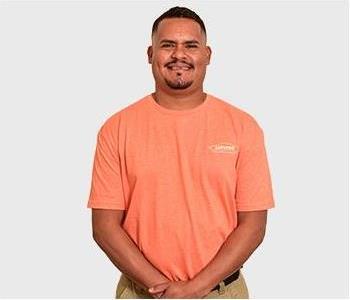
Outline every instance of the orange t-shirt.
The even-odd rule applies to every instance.
[[[127,210],[122,226],[148,260],[169,279],[174,281],[191,279],[205,267],[214,257],[228,236],[237,226],[237,211],[265,210],[274,207],[272,188],[262,129],[251,115],[221,99],[208,94],[204,102],[194,108],[186,110],[175,110],[166,108],[158,104],[149,94],[109,117],[101,127],[98,134],[92,174],[91,189],[87,207],[94,208]]]

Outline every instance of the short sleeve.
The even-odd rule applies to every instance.
[[[246,211],[263,210],[275,207],[273,195],[271,178],[265,146],[263,130],[254,119],[249,119],[248,123],[244,124],[241,136],[241,140],[240,151],[237,160],[237,165],[236,169],[237,173],[236,192],[236,205],[237,211]]]
[[[91,181],[91,188],[87,207],[90,208],[115,209],[125,210],[125,205],[120,166],[120,160],[118,152],[117,141],[116,135],[110,127],[104,124],[99,131],[97,137],[97,144],[95,150]]]

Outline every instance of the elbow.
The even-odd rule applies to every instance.
[[[102,243],[103,239],[103,232],[100,230],[94,227],[92,231],[92,235],[93,239],[96,243],[100,245]]]
[[[250,242],[257,248],[263,242],[265,235],[265,228],[260,226],[253,226],[247,228],[247,236],[249,236]]]
[[[117,225],[118,226],[100,226],[94,225],[92,231],[92,236],[95,242],[100,245],[105,242],[110,240],[117,236],[121,235],[120,234],[121,227]]]
[[[94,232],[93,232],[92,236],[94,241],[98,244],[99,244],[101,239],[99,235]]]
[[[265,226],[262,227],[257,229],[255,236],[256,238],[257,246],[259,246],[263,242],[265,235],[266,230]]]
[[[258,245],[262,244],[263,241],[265,236],[265,229],[263,229],[260,234],[258,240]]]

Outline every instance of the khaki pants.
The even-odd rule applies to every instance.
[[[243,276],[242,271],[240,271],[240,275],[237,279],[226,286],[222,280],[220,283],[221,286],[220,291],[216,290],[211,292],[204,297],[206,299],[214,298],[215,299],[249,299],[248,289]],[[153,297],[147,292],[141,289],[134,283],[123,274],[122,274],[117,285],[115,297],[117,299],[153,299]]]

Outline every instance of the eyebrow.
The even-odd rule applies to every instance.
[[[175,44],[176,42],[174,40],[164,39],[160,41],[160,45],[162,43],[170,43]],[[184,44],[198,44],[200,43],[196,40],[187,40],[189,41],[185,41]]]

